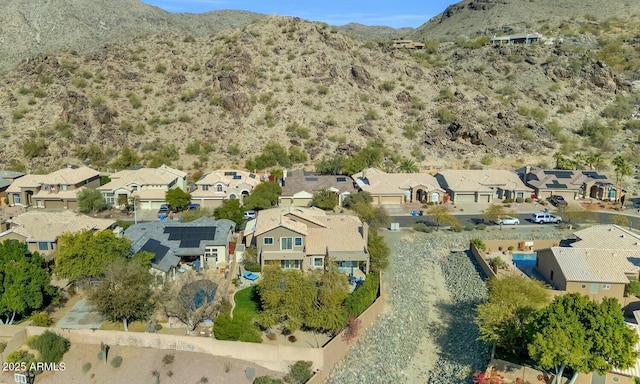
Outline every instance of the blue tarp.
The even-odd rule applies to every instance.
[[[246,271],[243,276],[245,278],[251,281],[254,281],[258,279],[259,277],[260,276],[249,271]]]

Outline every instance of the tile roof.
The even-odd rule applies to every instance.
[[[178,178],[185,178],[187,173],[163,165],[158,168],[142,168],[134,170],[125,170],[115,173],[110,176],[111,181],[110,182],[99,187],[98,189],[104,191],[112,191],[120,188],[124,188],[130,185],[142,186],[155,185],[167,185],[172,183]]]
[[[515,172],[507,170],[445,170],[438,173],[437,178],[442,181],[441,185],[455,192],[489,192],[497,188],[514,191],[531,191],[531,188],[526,186]]]
[[[0,170],[0,178],[5,179],[16,179],[25,175],[24,173],[15,171],[5,170]]]
[[[347,252],[366,252],[366,241],[361,233],[363,224],[358,217],[349,215],[328,215],[323,211],[313,207],[309,208],[303,207],[283,207],[259,211],[255,224],[255,236],[281,226],[305,235],[306,254],[324,254],[327,250]],[[319,227],[308,226],[297,218],[315,223]],[[248,225],[247,228],[253,228]]]
[[[26,175],[15,180],[7,190],[9,192],[20,192],[20,189],[29,187],[36,188],[46,184],[53,185],[75,185],[98,176],[99,176],[99,172],[88,167],[81,167],[77,168],[64,168],[45,175]]]
[[[339,193],[349,192],[350,193],[355,193],[356,189],[353,184],[353,178],[343,175],[319,175],[306,173],[300,170],[288,172],[284,181],[284,185],[281,197],[287,197],[292,196],[301,191],[312,193],[323,190],[333,188]]]
[[[571,244],[572,247],[581,248],[596,248],[613,249],[640,250],[640,235],[632,231],[613,224],[606,224],[602,225],[596,225],[574,232],[574,234],[579,240]]]
[[[386,194],[403,195],[412,188],[419,186],[423,186],[430,190],[438,190],[444,192],[440,185],[435,177],[427,173],[387,173],[375,168],[369,168],[351,176],[361,189],[377,195]]]
[[[103,230],[115,225],[115,220],[94,218],[85,215],[73,213],[72,211],[50,212],[34,210],[19,215],[8,221],[11,225],[11,229],[5,232],[14,231],[27,237],[27,241],[55,241],[62,233],[69,232],[76,232],[84,230]]]
[[[612,249],[578,248],[566,247],[552,247],[551,250],[564,276],[567,281],[614,283],[620,283],[627,284],[629,281],[625,274],[637,274],[640,270],[640,251]]]
[[[220,183],[228,187],[233,187],[241,184],[246,183],[253,187],[254,187],[260,183],[260,177],[258,174],[236,170],[215,170],[205,175],[194,184],[199,185],[212,185]]]

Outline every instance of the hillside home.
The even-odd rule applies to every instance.
[[[339,175],[321,175],[305,172],[302,170],[298,170],[289,172],[285,171],[282,182],[283,186],[281,195],[278,202],[279,206],[311,206],[314,193],[324,190],[328,190],[335,193],[338,197],[338,206],[341,206],[344,199],[348,195],[357,191],[352,180],[349,176]]]
[[[375,168],[368,168],[356,174],[352,175],[352,177],[359,189],[370,193],[373,199],[373,205],[398,205],[409,202],[431,202],[438,203],[444,200],[445,191],[439,184],[435,177],[427,173],[387,173]]]
[[[97,188],[100,184],[100,176],[99,172],[93,169],[83,166],[78,168],[67,167],[53,172],[46,175],[28,175],[15,179],[6,191],[11,205],[32,206],[39,208],[73,209],[77,208],[77,193],[83,188]]]
[[[369,272],[370,260],[367,248],[368,225],[355,216],[347,215],[329,215],[317,208],[290,207],[282,207],[260,211],[256,219],[248,222],[244,233],[245,245],[256,247],[261,266],[277,264],[284,269],[297,269],[301,270],[324,269],[326,263],[330,260],[338,265],[343,272],[347,271],[355,276],[358,273],[362,275]]]
[[[490,40],[491,45],[516,44],[531,44],[539,42],[543,39],[543,35],[536,33],[523,33],[521,34],[517,34],[502,36],[498,36],[494,35]]]
[[[542,199],[547,198],[553,195],[560,195],[566,200],[574,200],[579,198],[588,197],[601,200],[615,200],[615,185],[609,180],[607,176],[596,171],[586,170],[549,170],[531,166],[527,166],[516,170],[522,181],[528,186],[532,188],[537,196]]]
[[[523,183],[515,172],[506,170],[448,170],[439,172],[435,177],[440,184],[447,192],[453,203],[491,203],[494,198],[503,199],[513,199],[530,197],[533,191]]]
[[[155,168],[144,168],[119,171],[109,176],[111,181],[97,188],[104,195],[107,206],[116,206],[120,207],[131,203],[132,198],[137,198],[140,209],[159,209],[161,205],[165,203],[165,196],[167,191],[173,188],[179,188],[184,191],[187,191],[186,173],[182,171],[163,165],[161,167]]]
[[[425,45],[424,43],[418,42],[408,39],[393,39],[395,40],[391,40],[391,46],[394,48],[398,49],[402,48],[411,49],[424,49]]]
[[[224,200],[237,199],[241,200],[250,194],[254,187],[260,183],[260,178],[257,174],[243,171],[233,170],[217,170],[205,175],[195,183],[196,189],[191,192],[193,203],[197,203],[204,207],[211,207],[213,208],[221,206]]]
[[[60,212],[34,211],[25,212],[6,221],[7,229],[0,233],[0,242],[7,240],[15,240],[26,243],[28,248],[32,252],[37,251],[46,256],[50,256],[54,255],[57,248],[57,239],[61,234],[70,232],[70,233],[88,230],[100,231],[115,227],[115,220],[94,218],[82,214],[78,214],[67,210]]]
[[[6,205],[9,201],[6,191],[13,182],[17,179],[25,175],[25,174],[21,172],[2,170],[0,170],[0,206]]]
[[[632,231],[616,225],[610,224],[605,224],[601,225],[596,225],[574,232],[576,240],[570,244],[575,248],[599,248],[610,249],[633,250],[640,250],[640,235]]]
[[[632,280],[638,280],[640,271],[640,249],[634,250],[562,247],[553,247],[547,249],[539,250],[537,254],[536,268],[539,273],[558,290],[586,295],[595,300],[600,300],[604,298],[615,298],[624,303],[624,287]]]
[[[202,217],[191,222],[184,223],[171,220],[148,222],[133,225],[125,230],[124,235],[132,241],[132,252],[148,251],[154,254],[151,271],[160,280],[164,281],[174,279],[177,273],[189,268],[200,269],[217,268],[226,268],[230,263],[231,242],[235,228],[235,223],[227,219],[215,220],[209,217]]]

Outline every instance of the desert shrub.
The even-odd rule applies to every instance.
[[[60,362],[63,356],[68,350],[70,346],[69,340],[53,332],[47,330],[42,334],[34,338],[28,343],[29,347],[39,351],[41,361],[50,362]]]
[[[261,377],[256,377],[253,382],[253,384],[284,384],[284,380],[277,378],[273,378],[269,376],[259,376]]]
[[[12,118],[13,122],[16,122],[22,119],[30,110],[29,108],[24,107],[12,111]]]
[[[481,223],[477,225],[476,228],[478,230],[485,230],[486,228],[486,224],[482,223]]]
[[[413,121],[404,125],[402,129],[403,129],[403,136],[407,138],[408,139],[412,140],[416,138],[418,133],[421,129],[418,122],[417,121]]]
[[[47,147],[46,143],[44,139],[40,138],[41,139],[31,139],[26,141],[23,145],[23,155],[28,158],[31,159],[38,157],[44,156],[46,153]]]
[[[166,73],[167,69],[166,65],[162,63],[158,63],[155,68],[155,71],[158,73]]]
[[[76,87],[81,89],[86,87],[87,85],[87,81],[83,78],[75,78],[72,80],[72,84]]]
[[[423,223],[416,223],[413,227],[415,231],[423,232],[428,233],[430,228],[430,227]]]
[[[191,121],[191,117],[186,113],[181,113],[178,117],[178,121],[180,122],[187,123]]]
[[[472,244],[479,250],[484,252],[485,250],[486,252],[486,246],[484,242],[480,239],[478,238],[474,238],[470,240],[471,244]]]
[[[290,370],[284,379],[286,383],[297,384],[302,384],[307,382],[311,378],[313,374],[311,369],[312,367],[312,361],[303,361],[301,360],[290,366]]]
[[[455,121],[455,117],[451,111],[447,108],[443,107],[437,109],[435,113],[435,117],[439,120],[440,123],[445,124],[449,124]]]
[[[373,109],[369,109],[366,113],[364,118],[369,121],[372,120],[376,120],[378,119],[378,115],[377,111]]]
[[[88,363],[83,364],[82,369],[83,372],[85,373],[89,371],[91,369],[92,365],[90,362],[86,362]]]
[[[529,197],[528,197],[524,199],[524,202],[527,203],[532,203],[533,201],[533,199]]]
[[[455,100],[455,96],[453,91],[450,88],[446,87],[447,88],[440,89],[438,96],[434,99],[434,101],[438,101]]]
[[[42,84],[44,85],[51,84],[53,83],[53,79],[49,76],[44,74],[40,74],[38,77],[38,81]]]
[[[514,199],[510,198],[506,198],[508,199],[504,199],[503,202],[503,203],[508,204],[513,203],[514,201]]]
[[[121,356],[115,356],[111,361],[111,366],[115,368],[119,368],[121,366],[123,359]]]
[[[245,270],[252,272],[261,272],[261,267],[259,263],[252,263],[248,262],[244,264]]]
[[[35,356],[27,351],[19,349],[19,350],[14,351],[9,354],[6,359],[6,362],[11,363],[29,363],[35,361]]]
[[[41,327],[48,327],[52,325],[53,321],[46,311],[41,311],[35,313],[31,315],[30,319],[33,323],[33,325]]]
[[[515,202],[518,203],[523,203],[524,201],[525,200],[521,197],[519,197],[515,199]]]
[[[139,97],[135,94],[131,92],[127,94],[127,97],[131,104],[134,109],[140,108],[142,106],[142,102]]]
[[[391,80],[387,80],[383,82],[382,82],[379,87],[381,91],[392,92],[395,87],[395,81]]]
[[[469,223],[467,224],[465,224],[464,229],[466,231],[471,231],[475,229],[475,226],[473,224]]]

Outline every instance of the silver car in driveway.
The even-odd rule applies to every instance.
[[[509,216],[499,216],[495,221],[496,224],[501,225],[519,225],[520,223],[520,219]]]

